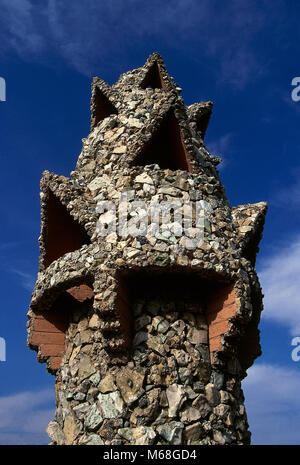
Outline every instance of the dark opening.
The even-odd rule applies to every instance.
[[[141,84],[141,88],[145,89],[148,87],[155,89],[155,88],[164,89],[165,87],[163,80],[161,76],[158,64],[155,62],[150,68]]]
[[[76,221],[72,217],[65,207],[51,191],[49,193],[46,210],[47,224],[47,228],[45,245],[46,251],[44,266],[47,267],[55,260],[59,258],[66,253],[74,251],[82,247],[82,245],[91,243],[90,242],[89,238],[84,228]]]
[[[94,127],[101,121],[105,118],[108,117],[113,114],[117,114],[117,111],[115,107],[109,100],[100,90],[97,86],[95,90],[93,110],[92,117],[92,127]]]
[[[140,166],[155,164],[159,165],[161,169],[179,170],[192,171],[181,134],[180,128],[173,112],[169,112],[156,132],[152,136],[149,142],[145,145],[144,149],[135,161],[134,164]]]

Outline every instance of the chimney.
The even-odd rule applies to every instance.
[[[216,168],[221,159],[209,152],[203,140],[212,110],[212,102],[200,102],[187,107],[180,95],[181,89],[168,74],[160,54],[153,53],[143,67],[126,73],[111,87],[99,78],[93,79],[91,107],[92,130],[86,138],[75,169],[68,178],[45,171],[41,181],[41,209],[40,268],[28,314],[28,346],[37,352],[38,362],[46,362],[48,371],[56,377],[56,413],[47,430],[53,444],[98,444],[102,445],[151,444],[249,444],[250,440],[241,382],[252,363],[261,354],[258,326],[262,305],[262,293],[254,267],[268,206],[265,202],[234,207],[230,206]]]

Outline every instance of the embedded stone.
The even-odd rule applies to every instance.
[[[108,394],[104,394],[100,393],[98,396],[99,403],[103,418],[116,418],[122,416],[124,409],[124,402],[118,391],[113,392]]]
[[[185,428],[184,433],[184,437],[188,442],[189,443],[193,443],[194,441],[198,441],[202,433],[201,424],[202,423],[198,422],[191,425],[189,425]]]
[[[79,430],[74,418],[72,414],[70,412],[65,418],[64,422],[63,431],[66,441],[67,444],[69,445],[73,444],[79,433]]]
[[[95,431],[101,424],[103,420],[103,419],[98,408],[96,404],[93,404],[87,411],[84,420],[84,424],[88,431]]]
[[[99,435],[95,434],[90,434],[92,435],[88,435],[82,443],[82,444],[89,445],[104,445],[104,442]]]
[[[124,438],[132,444],[137,445],[149,445],[153,444],[156,434],[153,428],[151,427],[139,426],[141,427],[131,428],[121,428],[118,430],[118,434],[122,437]]]
[[[144,392],[143,386],[144,378],[144,374],[135,370],[133,370],[126,368],[120,372],[116,377],[116,381],[119,388],[122,396],[124,400],[127,404],[131,404],[141,396]]]
[[[171,422],[157,427],[157,432],[170,444],[174,445],[178,445],[182,444],[182,434],[184,426],[184,424],[180,422],[174,421]]]
[[[135,182],[137,183],[148,184],[153,184],[153,179],[146,173],[142,173],[135,178]]]
[[[102,379],[99,385],[99,388],[101,392],[102,393],[106,393],[115,391],[117,389],[114,378],[111,374],[109,374]]]
[[[51,421],[48,425],[46,431],[51,440],[55,443],[59,445],[63,445],[65,442],[65,436],[59,424],[55,421]]]
[[[214,407],[215,406],[220,403],[220,396],[219,392],[215,386],[214,384],[210,383],[206,385],[205,390],[206,397],[208,401],[209,404]]]
[[[202,419],[203,418],[204,418],[210,414],[212,410],[212,408],[207,401],[206,397],[202,394],[201,394],[192,402],[193,407],[197,408]]]
[[[83,354],[80,359],[78,366],[78,379],[81,381],[87,378],[96,372],[96,370],[92,363],[92,362],[89,356],[85,354]]]
[[[100,319],[98,315],[97,314],[93,314],[89,322],[89,327],[92,329],[98,329],[100,326]]]
[[[165,351],[165,349],[162,340],[160,336],[150,336],[148,340],[147,341],[147,346],[153,350],[157,352],[161,355],[164,355]]]
[[[181,413],[180,417],[182,421],[182,422],[187,423],[193,422],[199,420],[201,417],[201,413],[197,408],[193,407],[188,407]]]
[[[169,406],[168,413],[169,417],[175,417],[182,404],[186,397],[186,395],[183,385],[174,384],[169,386],[166,390],[166,395],[168,400],[168,404]]]

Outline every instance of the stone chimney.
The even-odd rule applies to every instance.
[[[254,267],[267,209],[266,203],[230,207],[216,167],[221,160],[208,152],[204,139],[212,108],[212,102],[201,102],[185,107],[180,88],[168,74],[161,57],[155,52],[142,67],[126,73],[111,87],[99,78],[92,80],[91,131],[85,140],[75,169],[68,178],[45,171],[41,181],[41,210],[40,267],[28,315],[28,346],[37,351],[38,362],[47,362],[47,370],[56,376],[56,413],[47,430],[53,444],[248,444],[250,440],[241,381],[260,352],[258,325],[262,308],[262,293]]]

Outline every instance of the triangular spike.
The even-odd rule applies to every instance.
[[[44,259],[44,267],[48,267],[53,261],[61,257],[66,253],[74,251],[86,244],[90,242],[87,234],[85,230],[70,214],[67,209],[55,195],[49,190],[47,198],[45,210],[46,222],[46,229],[44,237],[44,245],[45,252]]]
[[[162,170],[163,169],[192,171],[188,156],[183,139],[182,138],[180,127],[173,111],[172,110],[167,113],[158,129],[154,133],[133,164],[143,166],[153,164],[158,164]]]
[[[113,114],[118,114],[117,110],[113,104],[110,100],[108,96],[108,90],[109,86],[103,81],[97,78],[93,82],[92,88],[91,109],[91,128],[93,129],[100,122],[105,118]]]
[[[156,52],[150,55],[142,69],[146,70],[144,78],[139,86],[144,89],[148,87],[157,88],[172,92],[178,93],[177,86],[173,79],[169,75],[164,62],[161,56]]]
[[[150,87],[153,89],[165,89],[166,87],[162,78],[158,63],[155,61],[150,67],[147,72],[140,86],[141,86],[142,89],[147,89],[145,88]]]
[[[242,256],[250,261],[253,266],[255,265],[256,257],[258,250],[258,246],[262,236],[263,227],[265,222],[265,216],[269,205],[265,202],[260,202],[260,203],[244,205],[232,208],[232,215],[237,223],[238,242],[239,240],[238,246],[241,251]]]
[[[204,139],[211,115],[213,105],[211,101],[206,102],[201,102],[190,105],[187,109],[188,116],[191,123],[195,123],[196,129],[200,134],[202,139]]]

